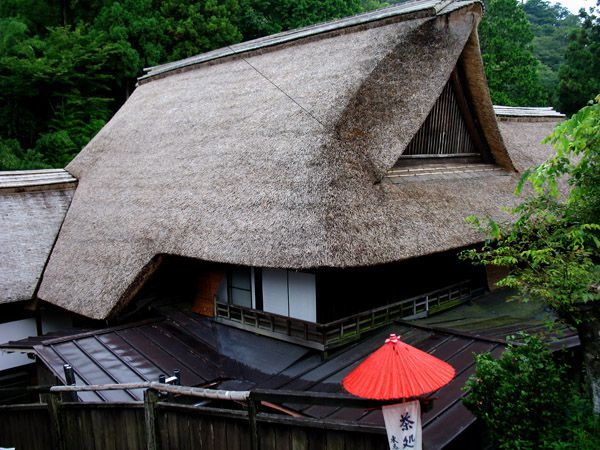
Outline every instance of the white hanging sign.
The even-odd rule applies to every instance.
[[[382,408],[388,439],[390,450],[422,450],[422,432],[420,408],[420,404],[418,400],[395,405],[383,406]]]

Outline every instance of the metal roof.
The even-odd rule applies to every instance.
[[[446,334],[405,325],[393,325],[325,360],[316,351],[252,334],[216,323],[209,319],[170,310],[168,317],[154,321],[51,340],[34,348],[40,358],[64,383],[63,364],[68,363],[74,368],[78,384],[97,384],[118,382],[155,381],[160,374],[171,375],[176,368],[181,369],[182,383],[186,385],[203,386],[214,383],[221,389],[246,389],[259,388],[283,390],[342,393],[341,379],[366,357],[381,345],[385,337],[392,331],[402,335],[403,340],[448,362],[456,368],[457,376],[451,383],[432,395],[437,398],[431,411],[423,415],[425,441],[433,448],[442,448],[475,420],[462,404],[462,386],[473,370],[473,353],[491,351],[498,356],[504,348],[502,344]],[[308,417],[335,420],[350,420],[362,424],[384,428],[381,410],[285,404],[284,406]],[[110,402],[142,400],[143,391],[79,392],[82,401],[106,401]]]
[[[259,388],[285,391],[342,393],[341,380],[354,368],[381,345],[390,333],[400,335],[402,340],[451,364],[456,369],[456,376],[448,385],[429,395],[435,399],[432,410],[423,414],[424,440],[428,448],[442,448],[450,443],[474,422],[475,418],[462,404],[464,383],[474,371],[474,354],[489,352],[497,358],[506,347],[505,336],[519,330],[540,331],[543,321],[539,311],[531,307],[525,307],[511,319],[501,305],[506,299],[506,293],[493,293],[477,301],[429,318],[413,322],[398,322],[365,336],[361,341],[345,348],[324,359],[320,352],[289,343],[254,334],[218,323],[210,319],[172,308],[162,308],[162,316],[142,322],[41,341],[31,341],[38,356],[64,383],[63,364],[68,363],[74,368],[77,384],[96,384],[156,381],[160,375],[171,376],[175,368],[181,370],[182,384],[233,390],[245,390]],[[284,404],[286,408],[311,418],[345,421],[384,428],[381,411],[357,408]],[[139,401],[143,399],[143,390],[125,391],[79,392],[81,401]],[[545,336],[559,347],[572,346],[578,343],[575,331],[566,328]],[[18,342],[0,346],[5,349],[24,347]],[[507,309],[518,311],[512,303]]]

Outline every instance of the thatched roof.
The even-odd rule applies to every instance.
[[[75,187],[75,179],[65,171],[61,170],[48,170],[0,172],[0,304],[34,298],[35,290],[71,200]]]
[[[508,154],[498,128],[483,73],[476,31],[483,7],[477,2],[427,1],[401,5],[381,12],[271,37],[166,66],[151,69],[132,96],[67,169],[79,179],[79,187],[47,267],[39,292],[40,298],[90,317],[103,318],[117,312],[132,296],[155,266],[157,254],[175,254],[204,260],[265,267],[307,268],[373,265],[455,248],[476,242],[481,238],[462,220],[469,214],[496,214],[500,205],[511,203],[515,180],[512,159],[521,160],[529,150],[518,139]],[[468,175],[457,173],[420,181],[390,182],[386,175],[421,126],[460,58],[476,114],[495,161],[503,170]]]

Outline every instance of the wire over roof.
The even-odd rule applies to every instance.
[[[497,124],[485,81],[476,30],[483,9],[480,2],[436,2],[427,0],[272,37],[234,47],[235,54],[214,53],[150,70],[151,81],[142,83],[113,118],[67,168],[80,182],[46,269],[38,297],[72,311],[97,319],[116,314],[131,298],[157,266],[157,255],[168,254],[224,263],[292,269],[375,265],[453,249],[480,241],[480,235],[463,222],[468,214],[498,215],[499,206],[511,204],[520,160],[538,160],[540,155],[529,148],[534,139],[507,149]],[[465,89],[472,98],[474,111],[499,171],[482,171],[465,177],[458,172],[427,180],[416,176],[399,183],[386,182],[385,177],[423,123],[458,63],[464,75]]]

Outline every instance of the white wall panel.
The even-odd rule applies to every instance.
[[[316,322],[316,290],[315,275],[310,273],[297,272],[293,271],[288,271],[289,303],[289,316],[295,318],[313,322]]]
[[[287,316],[289,315],[288,298],[287,271],[280,269],[263,269],[262,277],[263,293],[263,309],[264,311]]]

